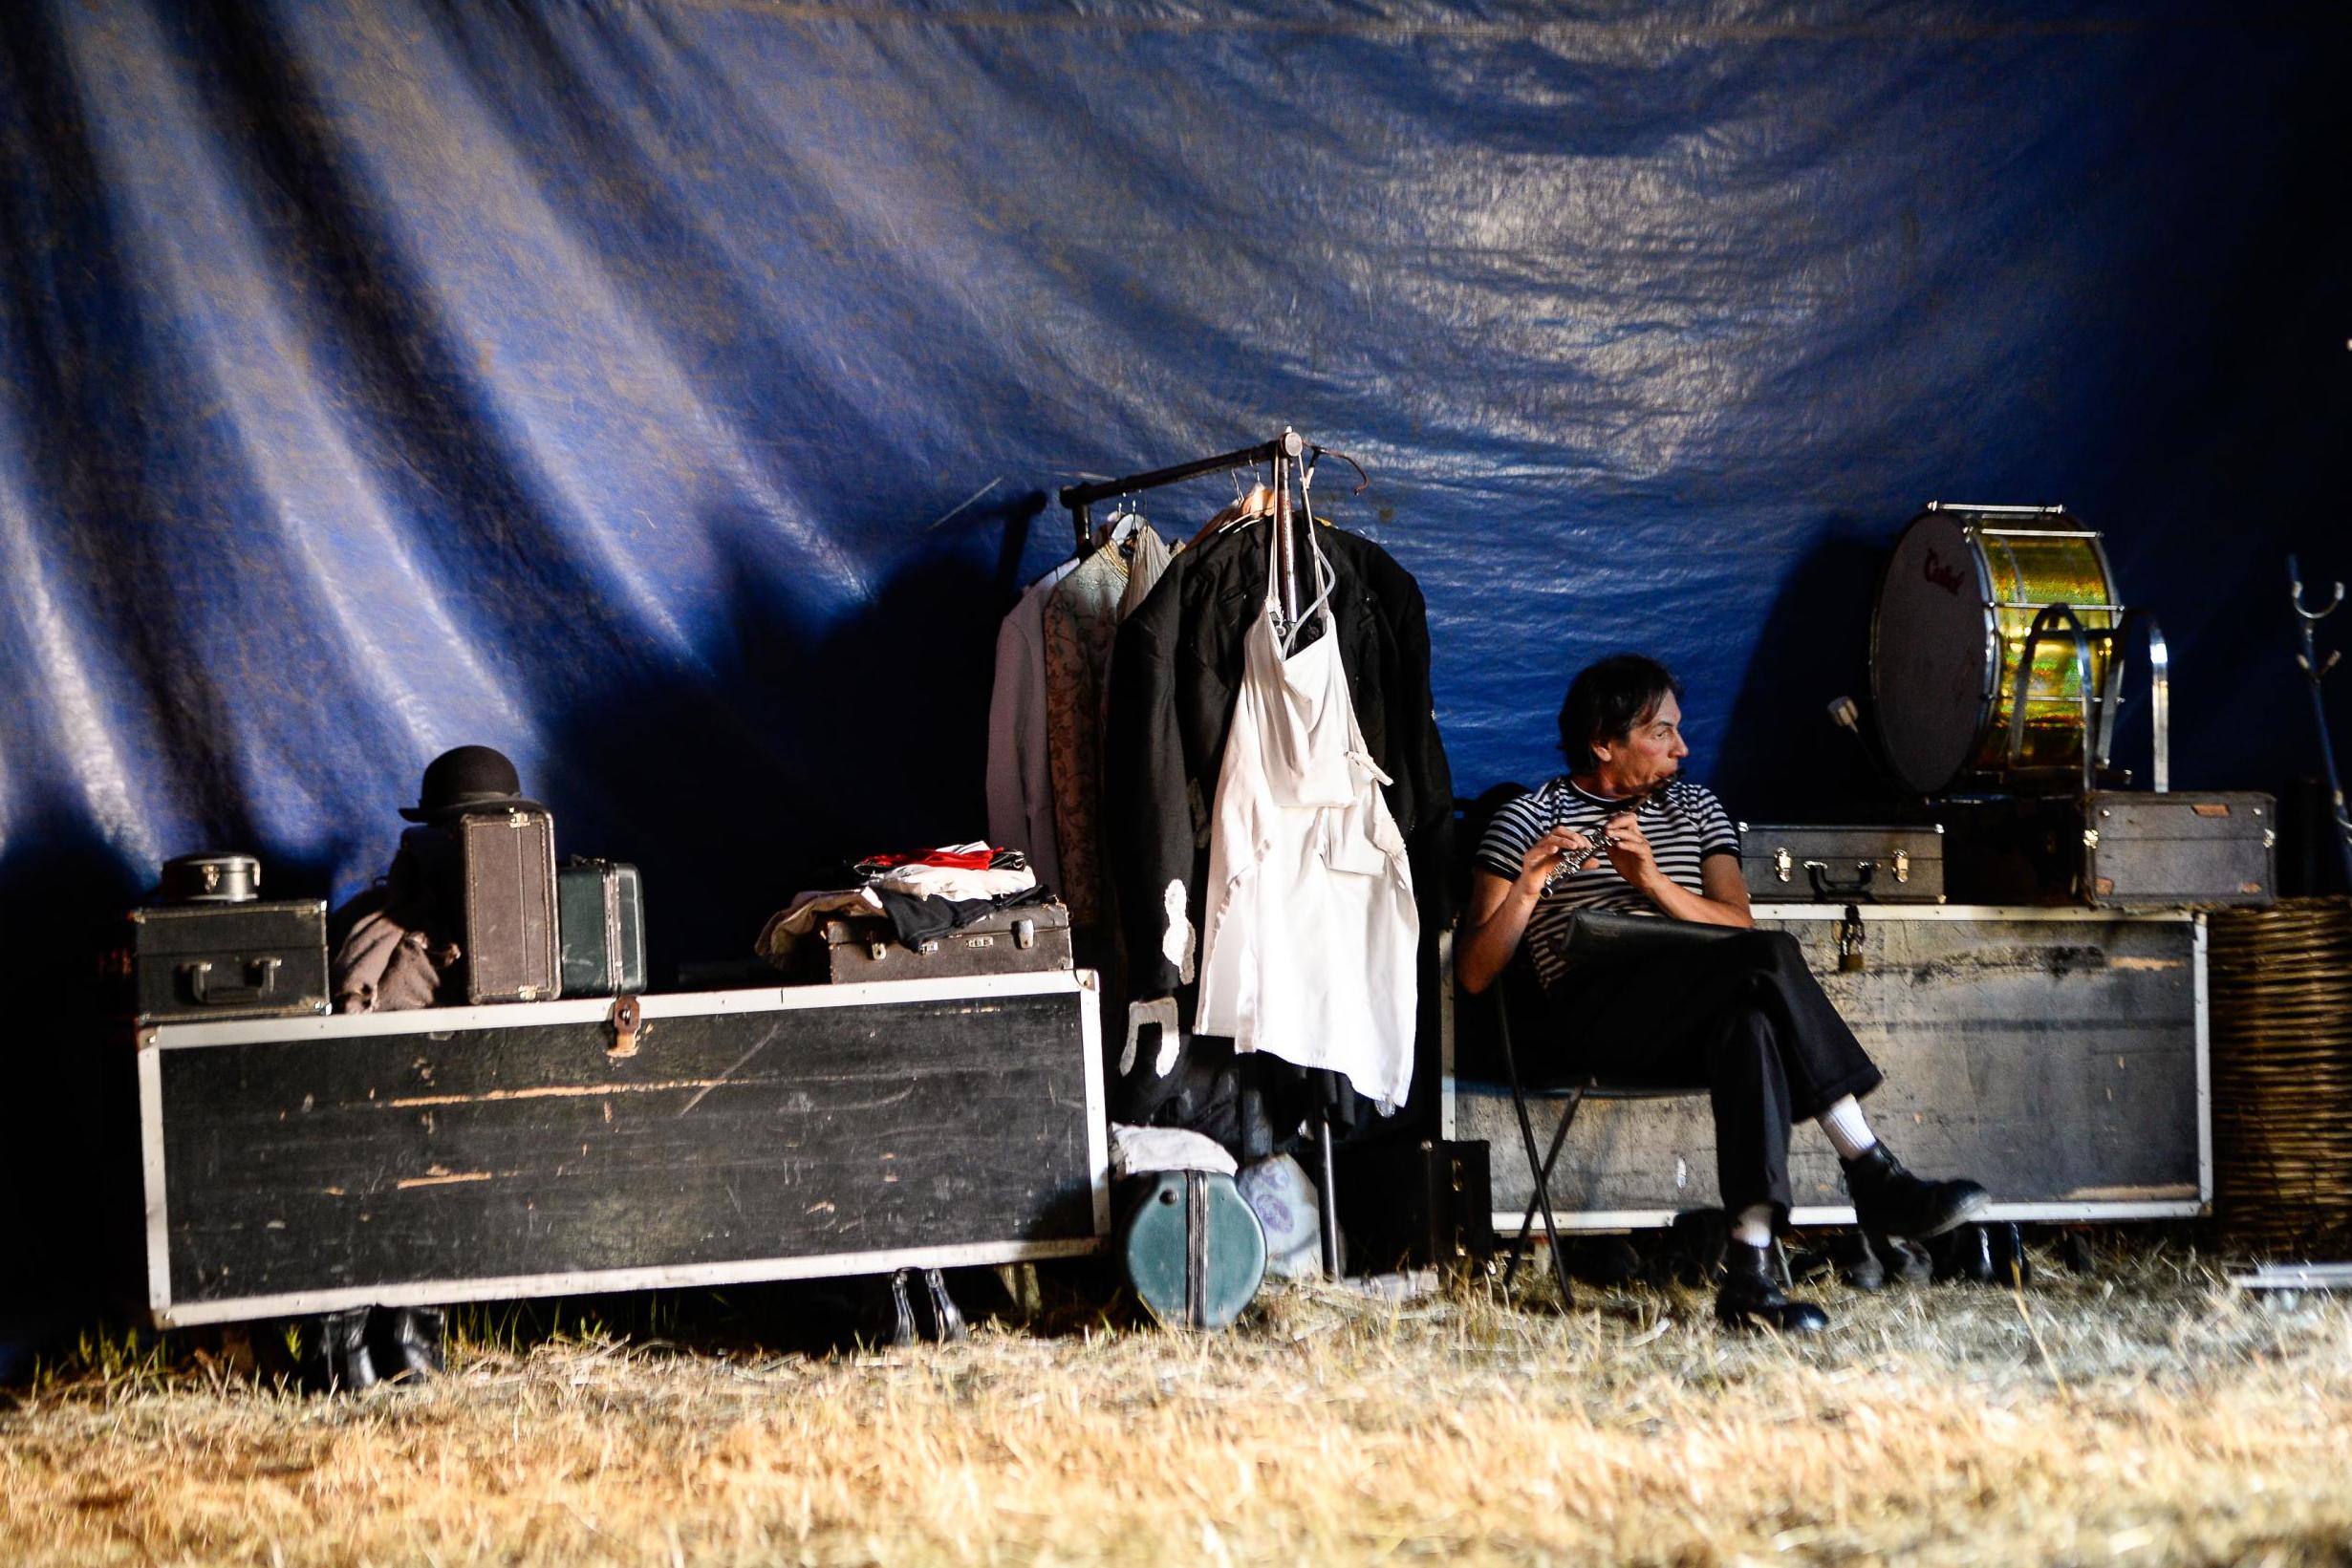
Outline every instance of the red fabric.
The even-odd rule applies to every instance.
[[[927,865],[964,870],[988,870],[997,851],[990,848],[966,851],[952,851],[934,848],[925,848],[903,854],[881,854],[866,857],[856,867],[861,871],[885,870],[907,865]]]

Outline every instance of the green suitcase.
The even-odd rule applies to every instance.
[[[645,989],[647,966],[640,873],[635,866],[575,856],[564,862],[556,877],[562,995],[570,997],[637,994]]]

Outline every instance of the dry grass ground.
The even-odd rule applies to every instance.
[[[1395,1308],[1312,1289],[1269,1298],[1241,1331],[1211,1337],[1104,1325],[1050,1338],[991,1327],[963,1346],[814,1357],[585,1337],[460,1346],[452,1375],[428,1387],[331,1401],[290,1397],[197,1359],[167,1368],[86,1364],[0,1406],[0,1559],[39,1563],[1214,1563],[1438,1558],[1451,1561],[2286,1563],[2352,1562],[2352,1304],[2322,1300],[2281,1312],[2238,1296],[2185,1254],[2155,1252],[2086,1279],[2050,1272],[2023,1293],[1964,1285],[1823,1295],[1839,1325],[1809,1344],[1719,1334],[1696,1293],[1588,1291],[1571,1315],[1511,1309],[1478,1289]]]

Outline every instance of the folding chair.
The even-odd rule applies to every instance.
[[[1514,1007],[1532,1008],[1531,984],[1525,966],[1514,963],[1501,978],[1495,1009],[1496,1032],[1534,1186],[1526,1214],[1510,1250],[1503,1279],[1506,1289],[1529,1242],[1534,1219],[1540,1212],[1564,1305],[1575,1300],[1548,1191],[1549,1179],[1577,1111],[1587,1099],[1627,1100],[1707,1094],[1706,1088],[1685,1085],[1649,1085],[1590,1075],[1564,1090],[1567,1101],[1547,1150],[1539,1156],[1525,1085],[1517,1063],[1511,1023]],[[1562,955],[1571,969],[1596,963],[1636,961],[1734,934],[1735,929],[1660,918],[1582,910],[1573,915],[1562,939]]]

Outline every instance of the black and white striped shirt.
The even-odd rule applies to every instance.
[[[1504,805],[1492,819],[1477,849],[1478,866],[1511,882],[1521,876],[1526,852],[1548,831],[1564,826],[1598,840],[1607,822],[1623,811],[1624,805],[1587,792],[1563,776]],[[1661,870],[1672,881],[1695,893],[1703,893],[1701,864],[1711,854],[1739,855],[1737,832],[1711,790],[1679,779],[1638,811],[1636,819]],[[1543,984],[1549,986],[1564,968],[1558,945],[1572,912],[1586,908],[1655,915],[1656,908],[1620,874],[1604,849],[1541,897],[1530,917],[1521,944]]]

